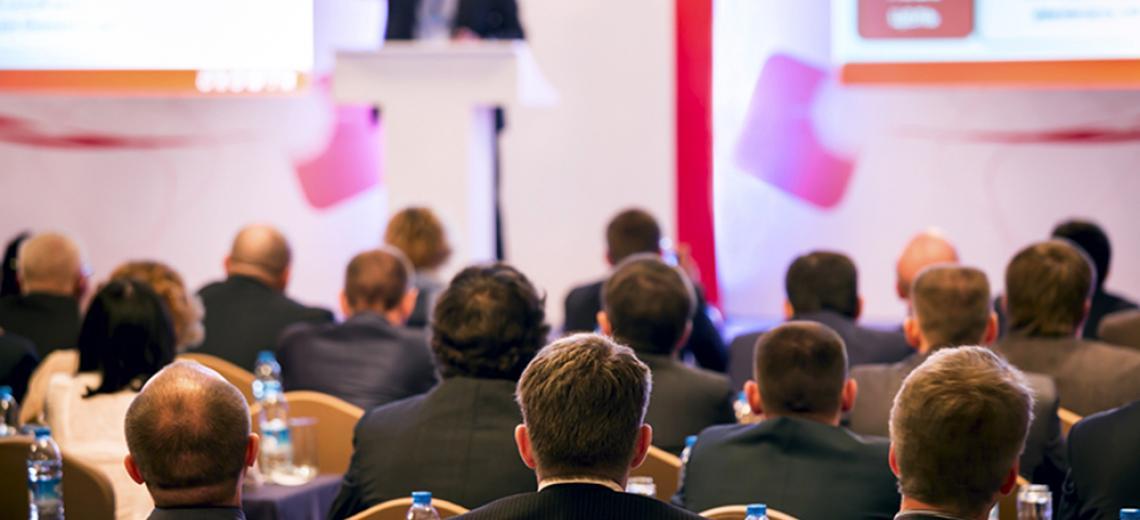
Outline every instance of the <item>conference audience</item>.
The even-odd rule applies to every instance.
[[[430,343],[443,381],[428,393],[385,405],[368,412],[355,427],[353,457],[329,516],[334,519],[345,518],[384,501],[409,496],[412,491],[431,490],[436,496],[472,509],[502,497],[534,489],[534,476],[519,459],[509,432],[522,420],[514,398],[515,384],[528,363],[545,342],[551,329],[545,321],[544,301],[524,274],[505,264],[468,267],[455,276],[436,304],[431,325]]]
[[[412,268],[401,252],[392,248],[359,253],[348,263],[341,299],[342,310],[349,318],[341,324],[298,324],[287,330],[277,352],[285,390],[313,390],[338,397],[365,410],[428,391],[438,381],[424,331],[403,327],[416,302],[416,290],[411,287]]]
[[[22,294],[17,272],[17,260],[19,250],[23,243],[31,236],[30,232],[25,231],[17,234],[7,244],[5,248],[2,263],[0,266],[0,298]]]
[[[1123,405],[1140,398],[1140,353],[1134,351],[1080,338],[1081,330],[1089,309],[1089,300],[1094,288],[1094,268],[1084,253],[1067,241],[1053,240],[1034,244],[1022,249],[1008,264],[1005,275],[1005,302],[1011,332],[997,344],[996,350],[1021,370],[1047,375],[1055,379],[1061,399],[1061,406],[1080,415],[1087,415]]]
[[[684,449],[686,436],[697,434],[708,426],[735,422],[732,404],[735,395],[724,376],[715,372],[686,366],[677,357],[677,352],[690,333],[695,304],[694,290],[686,276],[677,269],[667,265],[655,254],[638,254],[625,259],[605,282],[603,290],[603,310],[598,319],[602,333],[612,336],[617,342],[632,348],[640,359],[652,370],[654,385],[645,421],[654,426],[655,446],[678,455]]]
[[[506,520],[515,519],[699,519],[696,515],[649,497],[624,492],[629,472],[643,463],[652,442],[654,430],[645,420],[653,383],[650,369],[636,357],[632,350],[601,336],[580,333],[555,342],[540,351],[524,372],[518,384],[517,397],[524,422],[513,431],[518,452],[526,466],[534,470],[538,491],[503,498],[466,514],[461,518]]]
[[[1115,519],[1123,508],[1140,508],[1140,443],[1135,442],[1140,432],[1140,400],[1123,407],[1088,417],[1076,424],[1070,432],[1068,441],[1071,468],[1064,486],[1062,502],[1057,515],[1058,520],[1083,519]]]
[[[29,382],[39,362],[34,345],[26,339],[0,330],[0,386],[7,386],[11,388],[13,398],[18,402],[22,402],[26,394]]]
[[[672,502],[695,512],[720,506],[760,502],[797,518],[892,518],[898,509],[899,497],[896,480],[888,464],[888,445],[885,439],[861,437],[839,426],[841,413],[850,410],[856,399],[857,385],[848,378],[847,357],[842,338],[823,324],[802,321],[781,325],[761,336],[756,345],[754,380],[745,384],[745,392],[752,411],[764,420],[756,424],[717,426],[702,431],[691,453],[682,485]]]
[[[1105,283],[1110,273],[1110,265],[1112,254],[1111,244],[1105,231],[1094,222],[1074,219],[1059,223],[1052,231],[1052,238],[1068,240],[1085,252],[1092,261],[1095,268],[1093,290],[1090,307],[1081,336],[1086,339],[1097,339],[1100,323],[1104,317],[1116,312],[1138,309],[1137,303],[1105,289]]]
[[[836,331],[843,340],[850,366],[874,363],[890,363],[902,360],[913,353],[902,333],[897,331],[884,331],[860,326],[857,321],[862,311],[862,300],[859,294],[856,266],[851,259],[841,253],[817,251],[796,258],[788,269],[785,278],[786,295],[785,316],[790,321],[810,321],[823,324]],[[730,347],[729,380],[737,388],[751,377],[754,347],[763,332],[753,332],[736,337]]]
[[[440,279],[438,270],[449,259],[452,252],[443,226],[438,217],[430,209],[421,207],[409,207],[398,212],[389,220],[384,236],[384,242],[402,251],[414,267],[413,285],[418,292],[413,312],[406,322],[409,327],[423,328],[427,326],[435,302],[445,283]]]
[[[607,225],[606,234],[607,249],[606,258],[610,266],[616,266],[629,256],[642,253],[662,254],[661,245],[662,235],[659,225],[652,215],[641,209],[627,209],[615,216]],[[698,287],[696,294],[696,310],[693,316],[692,331],[681,352],[691,354],[700,367],[723,373],[727,366],[726,350],[723,339],[708,315],[708,305]],[[568,294],[565,300],[565,333],[584,332],[595,332],[598,328],[597,315],[602,309],[602,291],[605,279],[574,288]]]
[[[1112,344],[1129,347],[1135,349],[1140,349],[1140,310],[1130,310],[1114,313],[1104,317],[1101,322],[1098,335],[1102,341]]]
[[[209,284],[199,291],[205,310],[205,339],[196,352],[216,356],[248,370],[253,370],[258,352],[273,349],[287,326],[302,322],[327,323],[333,320],[332,314],[326,309],[307,307],[287,297],[284,293],[290,279],[292,253],[285,237],[275,228],[265,225],[251,225],[242,229],[234,239],[231,250],[225,261],[226,280]]]
[[[18,253],[16,271],[22,293],[0,298],[0,329],[25,337],[35,344],[38,356],[42,359],[55,350],[75,347],[80,327],[80,302],[87,290],[87,277],[79,248],[73,240],[59,233],[50,232],[34,235],[22,244]]]
[[[148,518],[154,520],[200,519],[244,520],[241,504],[242,485],[247,469],[257,460],[259,437],[251,432],[250,412],[241,393],[214,371],[193,362],[177,362],[157,373],[142,389],[127,410],[123,426],[129,451],[124,460],[126,472],[135,483],[144,484],[156,507]]]
[[[900,513],[896,518],[902,520],[986,520],[1000,496],[1010,493],[1017,484],[1018,461],[1032,417],[1033,396],[1020,372],[989,350],[982,347],[963,347],[936,351],[908,376],[892,407],[890,467],[899,477],[899,488],[903,496]]]
[[[917,234],[907,243],[896,264],[896,292],[900,299],[909,305],[911,301],[911,289],[919,274],[928,267],[943,264],[955,264],[959,262],[957,250],[941,233],[934,229],[930,229]]]
[[[997,337],[997,318],[990,306],[990,286],[985,274],[978,269],[947,264],[931,266],[919,274],[910,293],[912,315],[905,321],[904,328],[909,342],[915,347],[917,354],[897,363],[859,366],[852,369],[851,376],[858,384],[859,398],[848,415],[847,426],[858,434],[885,436],[889,434],[889,416],[893,401],[907,376],[936,351],[962,345],[990,345]],[[1035,396],[1034,419],[1031,423],[1025,449],[1020,459],[1020,473],[1032,482],[1049,485],[1051,490],[1059,491],[1066,472],[1065,447],[1057,414],[1059,402],[1055,384],[1049,377],[1025,373],[1025,377]]]
[[[54,439],[64,451],[99,468],[111,481],[115,496],[117,519],[143,518],[154,507],[146,491],[134,484],[123,470],[122,462],[127,453],[123,422],[129,406],[148,379],[172,361],[175,356],[173,327],[160,299],[147,284],[131,279],[116,279],[109,282],[97,292],[84,318],[78,340],[79,367],[75,374],[55,374],[50,381],[46,398],[45,415]]]

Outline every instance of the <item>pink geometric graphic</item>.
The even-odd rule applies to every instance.
[[[296,166],[299,181],[306,199],[311,206],[317,209],[323,209],[334,206],[377,185],[380,181],[380,157],[378,149],[381,137],[379,125],[374,121],[372,108],[367,106],[337,106],[334,134],[327,148],[317,156]]]

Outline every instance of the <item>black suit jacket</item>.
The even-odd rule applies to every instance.
[[[388,404],[368,412],[356,426],[352,461],[330,513],[331,519],[345,518],[387,500],[409,496],[413,491],[430,490],[435,496],[469,508],[477,507],[500,498],[533,490],[536,486],[535,474],[520,460],[513,436],[515,427],[522,422],[520,410],[514,399],[515,381],[454,377],[446,379],[429,393]]]
[[[1038,374],[1024,373],[1035,395],[1034,416],[1020,462],[1020,474],[1035,483],[1046,484],[1055,492],[1061,488],[1068,466],[1066,461],[1065,444],[1057,414],[1059,399],[1055,384],[1051,378]],[[889,435],[889,417],[894,398],[900,389],[906,377],[926,359],[926,355],[916,354],[898,363],[857,366],[851,370],[851,376],[858,384],[858,394],[853,408],[845,418],[845,425],[852,431],[859,434],[885,437]]]
[[[1123,297],[1103,290],[1100,290],[1095,292],[1092,298],[1089,313],[1085,323],[1082,336],[1086,339],[1094,340],[1099,338],[1099,329],[1101,321],[1108,315],[1117,312],[1128,310],[1137,309],[1137,304]]]
[[[709,370],[724,372],[727,366],[726,349],[719,332],[707,314],[707,304],[701,291],[697,291],[697,304],[690,337],[680,352],[691,352],[698,365]],[[565,333],[586,332],[594,332],[598,326],[596,315],[602,308],[601,297],[604,281],[600,281],[574,288],[565,298],[565,322],[564,329]]]
[[[286,390],[312,390],[336,396],[367,411],[377,406],[427,392],[438,380],[425,333],[421,330],[394,326],[377,314],[362,311],[341,324],[297,324],[287,330],[282,339],[277,356],[282,368],[282,379]]]
[[[235,275],[223,281],[210,284],[198,291],[205,308],[204,326],[205,330],[205,339],[195,352],[212,355],[226,360],[248,370],[253,370],[258,352],[275,348],[282,333],[288,326],[301,322],[319,323],[332,321],[332,314],[326,309],[307,307],[290,299],[283,294],[250,277]]]
[[[464,28],[477,34],[484,39],[523,39],[525,35],[519,16],[516,0],[460,0],[457,13],[451,25],[453,30]],[[410,40],[415,38],[420,4],[420,0],[389,0],[386,36],[387,40]]]
[[[244,512],[240,508],[232,507],[193,507],[189,508],[157,508],[148,516],[148,520],[245,520]]]
[[[1121,508],[1140,508],[1140,441],[1140,401],[1115,410],[1090,416],[1078,423],[1070,432],[1069,441],[1070,472],[1065,484],[1058,519],[1117,519]]]
[[[0,329],[22,336],[35,344],[38,356],[42,359],[54,350],[75,348],[80,330],[81,320],[79,303],[76,298],[43,293],[32,293],[25,295],[14,295],[0,299]]]
[[[702,511],[719,506],[759,503],[799,518],[808,519],[850,518],[869,519],[876,518],[891,519],[898,510],[900,502],[896,479],[889,468],[888,443],[885,439],[863,438],[842,428],[797,418],[779,417],[748,425],[717,426],[705,430],[699,437],[687,466],[684,481],[672,502],[693,511]]]
[[[642,354],[637,355],[651,370],[653,381],[652,393],[646,416],[646,422],[653,426],[653,445],[677,455],[684,450],[686,436],[696,435],[709,426],[736,423],[732,406],[734,394],[728,385],[727,379],[721,374],[687,366],[670,356]]]
[[[34,346],[31,342],[19,336],[12,334],[7,334],[0,330],[0,386],[11,386],[12,394],[17,402],[22,402],[30,379],[39,362]]]
[[[914,353],[901,332],[874,329],[860,326],[853,320],[840,314],[828,311],[796,315],[792,321],[813,321],[830,327],[844,340],[850,367],[864,364],[891,363],[901,361]],[[755,344],[764,331],[760,331],[739,336],[732,341],[729,350],[729,379],[734,388],[738,388],[745,382],[753,377],[754,365],[753,361]]]
[[[1034,338],[1012,333],[997,344],[995,349],[1021,370],[1051,376],[1056,383],[1061,401],[1060,406],[1083,416],[1117,407],[1140,399],[1140,353],[1133,350],[1075,338]]]
[[[463,515],[457,518],[476,520],[523,520],[528,519],[565,520],[592,519],[596,520],[677,519],[700,519],[700,516],[649,497],[617,492],[601,485],[585,483],[552,484],[539,492],[521,494],[501,499]]]

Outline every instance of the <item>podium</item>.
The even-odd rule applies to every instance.
[[[388,42],[379,51],[339,53],[335,62],[333,94],[339,102],[379,105],[382,113],[381,161],[391,213],[412,205],[429,207],[438,213],[447,228],[453,252],[451,260],[442,274],[447,277],[466,264],[490,261],[495,258],[494,205],[494,178],[496,135],[494,111],[496,107],[540,106],[555,103],[556,95],[540,74],[524,41],[482,41],[446,43],[430,42]]]

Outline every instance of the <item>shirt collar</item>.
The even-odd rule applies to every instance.
[[[917,517],[920,518],[934,518],[946,520],[965,520],[960,517],[941,512],[929,510],[909,510],[900,512],[893,518],[896,520],[904,520]]]
[[[538,491],[542,491],[548,487],[563,484],[591,484],[606,487],[616,492],[624,492],[621,486],[612,480],[589,477],[573,477],[569,478],[555,478],[545,479],[540,482],[538,487]]]

